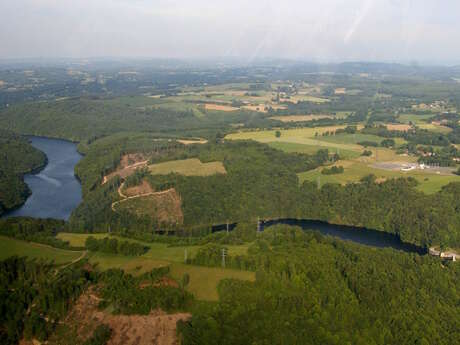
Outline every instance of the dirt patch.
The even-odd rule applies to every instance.
[[[185,145],[198,144],[204,144],[208,142],[206,139],[200,139],[202,138],[195,140],[190,140],[180,139],[176,141],[180,143],[181,143]]]
[[[166,276],[161,278],[156,283],[152,284],[152,282],[148,281],[144,281],[139,284],[139,288],[142,289],[152,286],[155,287],[164,286],[168,286],[178,288],[179,286],[179,284],[173,279]]]
[[[338,95],[342,95],[346,93],[346,88],[336,88],[334,91],[334,93]]]
[[[261,112],[266,113],[268,110],[268,106],[264,104],[261,104],[257,105],[246,105],[242,107],[242,108],[253,111]]]
[[[150,185],[146,180],[143,180],[141,184],[137,186],[130,187],[123,190],[123,194],[127,197],[133,196],[150,193],[154,192],[153,188]]]
[[[234,111],[239,110],[239,108],[230,106],[228,105],[222,105],[218,104],[206,103],[205,106],[205,110],[218,111],[223,111],[230,112]]]
[[[105,324],[109,326],[112,330],[112,335],[107,345],[145,345],[149,344],[169,345],[178,344],[178,340],[176,334],[176,325],[179,320],[185,320],[189,319],[191,315],[186,313],[167,314],[160,310],[153,311],[148,315],[113,315],[105,311],[100,311],[97,307],[100,300],[94,292],[93,288],[82,294],[64,321],[65,326],[73,329],[80,340],[84,341],[90,337],[98,325]],[[50,344],[59,344],[62,339],[51,339]]]
[[[189,159],[169,161],[149,165],[149,170],[152,175],[166,175],[171,173],[175,173],[180,174],[186,176],[210,176],[216,174],[226,174],[225,168],[222,162],[218,161],[215,161],[203,163],[197,158],[189,158]]]
[[[141,217],[146,216],[151,218],[160,224],[183,224],[183,214],[181,206],[181,198],[174,188],[172,188],[165,191],[157,192],[151,193],[153,194],[136,197],[136,196],[121,200],[113,204],[112,207],[115,211],[120,210],[126,210],[127,212],[135,214]]]
[[[387,124],[386,126],[388,130],[403,131],[407,131],[411,129],[411,126],[406,124]]]
[[[331,119],[335,117],[332,115],[321,114],[317,114],[317,115],[312,114],[310,115],[296,115],[280,116],[270,117],[270,119],[279,120],[277,121],[286,122],[302,122],[315,120],[327,118]]]
[[[120,176],[121,178],[125,178],[134,173],[136,169],[147,165],[148,161],[144,155],[139,153],[133,154],[127,154],[122,156],[119,167],[114,171],[104,176],[102,184],[106,183],[107,181],[116,176]]]

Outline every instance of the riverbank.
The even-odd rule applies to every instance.
[[[429,253],[430,255],[440,257],[441,259],[448,260],[455,262],[460,259],[460,254],[457,252],[453,250],[448,249],[444,251],[441,251],[439,247],[434,246],[429,248]]]

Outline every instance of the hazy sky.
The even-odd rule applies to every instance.
[[[266,0],[24,0],[0,0],[0,58],[51,57],[166,57],[190,58],[237,57],[249,60],[256,58],[269,57],[292,58],[313,61],[334,61],[355,60],[416,62],[425,63],[460,63],[460,0]]]

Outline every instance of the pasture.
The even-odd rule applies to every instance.
[[[225,168],[221,162],[212,162],[202,163],[199,159],[195,158],[190,158],[192,159],[178,160],[165,162],[149,165],[149,169],[152,175],[166,175],[172,173],[176,173],[187,176],[208,176],[216,174],[225,174],[226,172]]]
[[[196,266],[184,264],[185,249],[187,252],[187,257],[192,258],[201,246],[177,246],[171,247],[163,243],[149,243],[115,236],[111,236],[120,240],[130,241],[140,243],[149,247],[148,253],[138,257],[133,257],[111,254],[97,252],[89,253],[88,257],[90,262],[98,268],[102,270],[106,270],[112,268],[119,268],[134,275],[139,275],[159,267],[169,266],[171,276],[175,279],[180,280],[185,273],[189,273],[190,281],[187,290],[193,293],[198,300],[217,300],[218,296],[217,291],[217,285],[221,279],[237,279],[253,281],[256,278],[254,272],[243,271],[230,269]],[[59,233],[57,237],[68,242],[73,246],[84,246],[87,237],[93,236],[99,239],[110,236],[107,234],[91,234]],[[249,244],[244,245],[231,245],[227,246],[229,255],[246,255]]]
[[[334,118],[334,115],[324,114],[311,114],[309,115],[294,115],[278,116],[270,117],[270,120],[271,119],[283,122],[302,122],[311,121],[315,120],[328,118],[330,119]]]
[[[322,134],[326,132],[333,132],[340,128],[344,128],[346,126],[327,126],[325,127],[318,127],[280,130],[281,135],[278,139],[275,135],[276,130],[269,130],[253,131],[233,133],[226,136],[226,139],[235,140],[253,140],[266,143],[272,146],[288,152],[301,152],[306,153],[315,152],[320,149],[328,149],[333,153],[337,152],[347,158],[357,157],[365,150],[362,146],[354,144],[352,140],[347,143],[333,140],[334,136],[323,137]],[[355,141],[359,141],[357,138]]]
[[[45,260],[49,260],[53,261],[58,265],[72,262],[81,256],[82,251],[73,251],[55,248],[45,245],[31,242],[27,242],[14,239],[8,237],[0,236],[0,261],[11,256],[27,256],[34,259]]]
[[[381,181],[388,179],[404,177],[414,177],[420,184],[415,188],[427,194],[431,194],[437,192],[445,185],[451,182],[460,181],[460,177],[453,175],[440,175],[419,170],[415,170],[407,172],[382,169],[371,166],[368,163],[356,161],[341,161],[336,164],[343,166],[345,170],[343,174],[329,175],[325,175],[321,174],[322,167],[309,171],[298,174],[300,184],[307,180],[319,183],[321,186],[327,183],[335,183],[344,184],[358,182],[364,177],[368,175],[373,174]]]

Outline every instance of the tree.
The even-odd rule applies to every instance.
[[[279,138],[281,137],[281,133],[278,129],[275,133],[275,135],[278,139]]]

